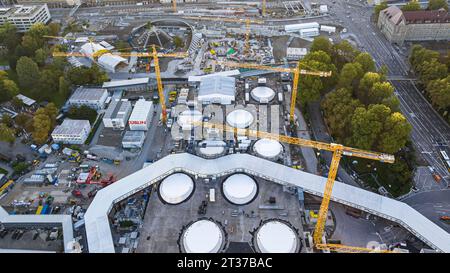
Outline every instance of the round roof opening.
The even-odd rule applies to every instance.
[[[218,224],[210,220],[200,220],[193,223],[186,229],[182,235],[182,242],[184,249],[185,253],[217,253],[221,248],[224,242],[224,234]]]
[[[182,129],[184,130],[188,130],[193,128],[199,126],[199,124],[191,124],[194,122],[201,122],[202,120],[202,114],[200,111],[196,110],[185,110],[179,114],[177,118],[177,122]]]
[[[250,176],[243,174],[235,174],[230,176],[223,182],[222,187],[222,191],[226,199],[230,202],[237,205],[244,205],[250,203],[256,196],[258,191],[258,187],[256,182]]]
[[[294,253],[298,251],[299,247],[299,241],[298,237],[296,233],[291,227],[284,223],[276,220],[272,220],[265,223],[257,230],[256,237],[256,242],[257,250],[262,253]]]
[[[261,103],[267,103],[272,100],[275,96],[275,91],[270,88],[266,86],[258,86],[252,90],[250,94],[251,94],[252,98]]]
[[[273,159],[277,157],[282,153],[283,149],[283,147],[278,141],[270,139],[261,139],[257,141],[256,141],[253,147],[253,150],[259,155],[266,158]]]
[[[169,204],[178,204],[183,202],[189,198],[194,190],[194,183],[192,179],[187,175],[183,173],[176,173],[167,177],[160,183],[159,188],[159,194],[163,201]]]
[[[229,113],[226,118],[227,122],[230,126],[242,129],[249,127],[253,122],[254,121],[254,117],[253,116],[249,111],[241,109],[237,109]]]

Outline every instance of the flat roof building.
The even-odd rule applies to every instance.
[[[56,126],[51,135],[55,143],[72,144],[84,144],[91,130],[90,124],[88,120],[79,120],[65,119],[61,125]]]
[[[103,118],[103,123],[106,128],[111,128],[119,130],[125,129],[128,120],[131,114],[132,109],[131,102],[125,100],[116,101],[118,100],[113,100],[110,104]]]
[[[132,130],[140,130],[144,131],[148,130],[151,120],[153,116],[153,104],[151,101],[139,100],[135,103],[135,105],[128,122],[131,131]]]
[[[21,94],[19,94],[15,97],[22,101],[23,104],[29,107],[36,103],[36,101],[32,99]]]
[[[37,23],[41,23],[46,24],[51,20],[51,16],[47,4],[42,4],[40,5],[16,5],[9,7],[4,7],[0,8],[0,25],[4,25],[7,21],[16,26],[18,32],[25,32],[29,30],[31,26]]]
[[[109,91],[123,90],[128,91],[144,91],[149,89],[150,83],[150,78],[148,77],[142,77],[144,78],[139,78],[123,80],[109,81],[111,82],[104,82],[102,87],[107,89]]]
[[[207,104],[216,103],[226,105],[232,104],[235,100],[236,89],[235,84],[236,81],[235,78],[226,76],[215,76],[213,77],[208,77],[203,79],[200,83],[198,95],[198,101],[203,104]]]
[[[126,131],[122,140],[122,147],[125,149],[141,149],[145,140],[145,131]]]
[[[96,110],[103,109],[105,106],[105,102],[108,96],[107,90],[102,88],[87,88],[80,85],[74,92],[67,102],[68,106],[74,106],[79,107],[84,105]]]
[[[306,48],[302,48],[288,47],[286,53],[286,58],[289,60],[299,60],[303,58],[308,52]]]

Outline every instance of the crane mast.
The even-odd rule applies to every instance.
[[[328,244],[322,240],[324,230],[333,188],[339,167],[340,160],[343,155],[370,159],[388,163],[394,163],[395,159],[393,155],[363,150],[344,146],[340,144],[322,142],[276,134],[262,131],[238,128],[226,125],[206,122],[193,122],[194,125],[202,125],[208,128],[214,128],[226,132],[232,132],[236,135],[246,135],[258,138],[265,138],[279,141],[295,145],[308,147],[333,152],[333,155],[327,180],[325,186],[322,200],[318,215],[318,219],[313,236],[314,247],[319,250],[324,250],[356,253],[369,252],[375,252],[388,253],[393,252],[388,250],[376,250],[359,247],[347,246],[339,244]]]

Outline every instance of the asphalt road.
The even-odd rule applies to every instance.
[[[448,232],[450,232],[450,224],[445,223],[439,219],[442,216],[450,216],[450,190],[442,190],[423,192],[404,199],[402,201],[408,204],[432,221],[442,228]]]
[[[441,184],[443,189],[448,187],[448,171],[443,160],[439,153],[442,144],[447,145],[450,138],[450,131],[449,127],[422,96],[412,81],[406,80],[404,81],[391,81],[395,88],[397,96],[401,102],[400,107],[402,112],[414,128],[411,133],[411,138],[415,145],[417,150],[422,156],[435,170],[441,177],[446,178]]]

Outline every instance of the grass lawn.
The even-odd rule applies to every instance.
[[[376,162],[365,160],[358,159],[358,164],[352,164],[350,160],[347,160],[347,163],[352,166],[352,169],[356,171],[361,179],[371,187],[377,189],[382,186],[390,193],[395,197],[400,196],[409,192],[412,186],[412,177],[408,177],[408,175],[412,175],[412,171],[404,170],[397,172],[392,170],[393,165],[386,163]],[[376,168],[376,171],[373,169]]]

